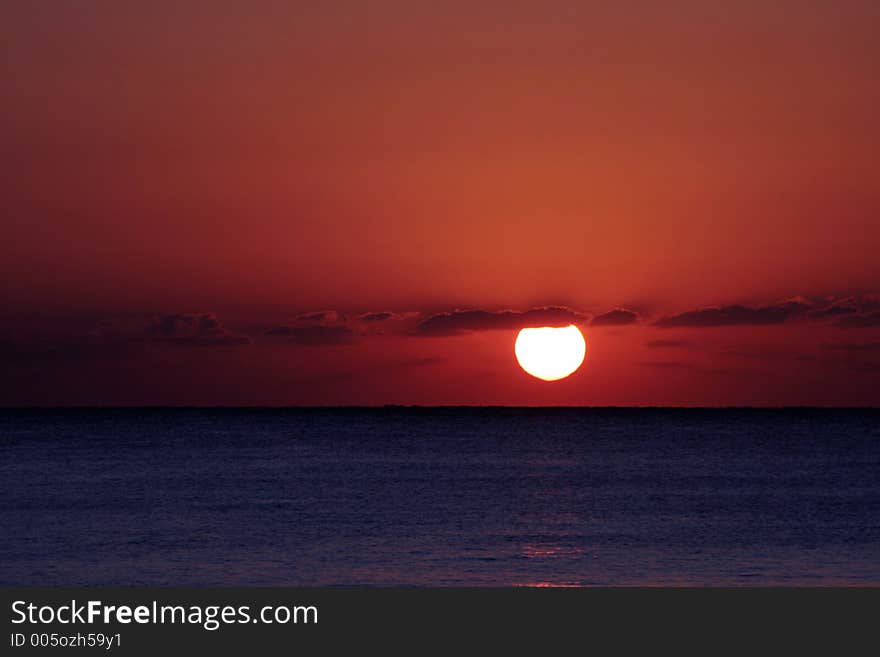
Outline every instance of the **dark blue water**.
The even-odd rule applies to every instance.
[[[326,410],[186,410],[0,411],[0,583],[10,585],[651,585],[880,584],[880,411],[555,409],[330,409]]]

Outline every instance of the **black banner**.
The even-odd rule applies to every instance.
[[[139,655],[207,653],[275,655],[304,650],[331,653],[369,648],[417,653],[428,647],[458,650],[477,645],[501,649],[529,649],[544,655],[548,650],[632,649],[733,647],[744,650],[789,649],[800,646],[838,651],[847,646],[869,645],[871,621],[880,599],[880,589],[533,589],[529,588],[481,589],[212,588],[203,589],[121,588],[3,588],[4,654],[16,655],[37,652]]]

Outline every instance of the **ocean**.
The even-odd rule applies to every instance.
[[[880,585],[880,410],[736,409],[329,408],[325,409],[203,409],[0,410],[0,585],[335,586],[868,585]]]

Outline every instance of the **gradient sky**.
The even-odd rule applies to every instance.
[[[1,4],[0,196],[3,200],[3,256],[0,260],[0,404],[473,404],[880,405],[880,149],[879,4],[866,0],[619,2],[429,2],[394,0],[327,2],[39,2],[7,0]],[[513,340],[518,326],[570,321],[583,327],[589,348],[583,369],[567,380],[550,384],[528,378],[513,361]]]

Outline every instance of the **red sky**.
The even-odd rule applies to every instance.
[[[0,191],[3,201],[4,250],[0,265],[0,404],[21,404],[820,404],[880,404],[880,130],[877,123],[880,7],[872,1],[606,2],[325,2],[116,2],[39,3],[10,0],[0,6],[3,100],[0,116]],[[492,313],[563,305],[588,336],[588,359],[576,376],[552,385],[529,379],[512,360],[517,318]],[[482,309],[488,316],[453,315],[454,335],[438,335],[432,315]],[[632,311],[626,326],[591,326],[592,318],[618,307]],[[364,322],[361,315],[386,311],[393,316]],[[704,313],[701,308],[736,305],[745,308]]]

